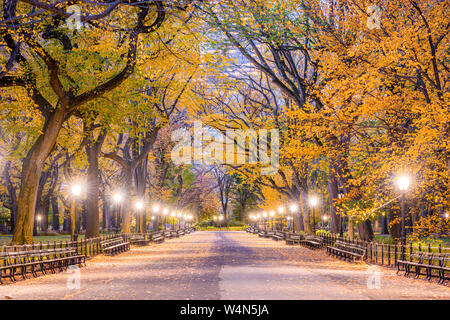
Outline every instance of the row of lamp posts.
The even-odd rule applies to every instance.
[[[152,207],[152,213],[151,220],[154,221],[158,215],[162,218],[161,222],[165,231],[167,228],[167,222],[170,216],[172,229],[175,229],[175,219],[177,219],[177,228],[180,229],[182,219],[184,222],[184,226],[190,226],[193,216],[189,213],[183,213],[180,211],[166,207],[162,207],[156,203]],[[113,199],[116,204],[116,222],[119,218],[119,205],[123,198],[120,193],[116,193],[113,195]],[[145,201],[138,199],[135,203],[136,214],[140,214],[144,210],[145,206]]]
[[[268,221],[273,231],[275,223],[274,219],[275,220],[279,220],[276,218],[276,214],[275,210],[270,210],[268,214],[265,210],[261,213],[255,214],[250,214],[250,218],[253,222],[255,227],[257,223],[262,222],[266,231],[267,231],[267,223]],[[294,215],[298,209],[297,205],[291,203],[290,208],[290,214],[285,215],[285,208],[281,206],[277,209],[280,219],[279,223],[276,221],[276,226],[281,225],[280,226],[279,230],[283,231],[284,228],[283,219],[284,216],[288,222],[289,226],[289,230],[293,232],[294,230],[293,219],[294,221]],[[275,227],[276,230],[279,227]]]
[[[274,220],[276,214],[274,210],[270,210],[268,214],[265,210],[261,213],[255,214],[250,214],[250,219],[255,223],[262,220],[265,230],[267,230],[266,222],[269,217],[269,222],[273,231]],[[298,211],[298,206],[295,204],[291,204],[289,209],[291,215],[287,215],[286,218],[290,227],[289,228],[290,232],[294,232],[294,216]],[[316,230],[315,224],[316,209],[318,202],[318,198],[315,196],[310,196],[309,203],[312,209],[312,214],[313,223],[312,225],[313,231],[315,234]],[[280,220],[281,228],[281,232],[283,229],[283,218],[285,215],[285,208],[281,206],[277,209],[281,222]],[[328,218],[325,214],[322,218],[324,224],[328,219]]]
[[[406,229],[405,225],[406,215],[406,192],[410,184],[410,178],[404,174],[397,179],[397,184],[400,191],[401,205],[401,243],[404,247],[406,243]],[[152,209],[155,215],[159,214],[161,211],[161,215],[164,219],[164,229],[166,229],[167,219],[169,212],[172,219],[172,228],[174,228],[174,221],[176,217],[178,220],[178,228],[180,228],[181,219],[184,219],[185,223],[192,220],[192,215],[188,214],[184,214],[178,211],[172,210],[171,213],[169,208],[160,208],[159,205],[155,204]],[[72,197],[70,210],[71,224],[71,236],[73,240],[75,237],[76,202],[82,192],[82,185],[76,182],[71,188]],[[275,216],[275,211],[271,210],[268,215],[266,212],[256,214],[251,214],[250,217],[254,222],[263,220],[264,228],[267,229],[266,222],[269,215],[272,230],[273,228],[273,220]],[[309,203],[312,208],[313,228],[313,233],[316,232],[316,225],[315,220],[317,204],[319,203],[317,196],[310,196]],[[124,197],[118,192],[113,195],[113,200],[116,205],[115,219],[116,223],[120,220],[119,207]],[[294,215],[297,211],[297,205],[293,204],[290,207],[291,214],[285,218],[290,222],[291,230],[294,231],[293,224]],[[137,200],[135,207],[138,214],[145,206],[143,200]],[[222,222],[224,218],[222,214],[219,216],[214,216],[214,221]],[[285,211],[284,207],[279,207],[278,212],[280,216],[284,215]],[[39,214],[36,218],[38,223],[42,220]],[[327,221],[327,216],[323,216],[323,221]],[[154,215],[150,218],[154,221],[155,217]],[[340,193],[339,198],[343,197]]]
[[[153,204],[152,209],[153,215],[151,216],[151,220],[155,220],[155,216],[160,214],[163,219],[162,222],[164,226],[164,230],[166,230],[167,220],[169,216],[172,218],[172,229],[175,229],[175,219],[177,219],[177,228],[180,229],[182,219],[184,222],[184,226],[190,226],[193,219],[192,215],[188,213],[182,213],[182,212],[168,207],[160,208],[160,204]],[[77,200],[82,193],[83,189],[81,183],[75,183],[70,189],[72,197],[71,198],[70,214],[71,228],[71,239],[76,241],[75,226],[76,214]],[[115,219],[117,226],[120,218],[120,206],[124,197],[120,192],[117,192],[112,195],[112,199],[115,205],[114,219]],[[135,203],[136,214],[140,214],[145,208],[145,204],[143,200],[138,199]],[[41,216],[37,215],[36,219],[39,224],[41,220]]]
[[[403,248],[406,244],[406,229],[405,225],[406,215],[406,191],[408,190],[410,183],[410,178],[406,175],[401,175],[397,180],[397,184],[400,191],[401,224],[401,244]],[[271,210],[268,215],[266,211],[256,214],[250,214],[250,218],[254,223],[255,227],[257,223],[262,221],[265,230],[267,230],[267,217],[271,218],[270,219],[271,228],[273,229],[273,221],[275,214],[275,210]],[[312,211],[312,217],[313,221],[312,228],[313,233],[317,232],[316,231],[316,223],[315,221],[317,206],[319,202],[317,196],[311,196],[309,199],[309,203],[311,207]],[[294,203],[290,208],[291,209],[292,217],[287,217],[287,220],[293,220],[293,214],[297,211],[297,207]],[[284,207],[279,207],[278,212],[282,217],[284,212]],[[323,224],[324,225],[328,218],[325,214],[322,218]],[[343,198],[343,194],[339,193],[339,199]],[[448,213],[446,213],[445,217],[448,218]],[[293,232],[293,223],[291,223]],[[344,231],[341,229],[341,233]]]

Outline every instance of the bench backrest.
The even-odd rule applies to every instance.
[[[11,265],[24,264],[38,261],[42,261],[70,256],[76,254],[76,249],[70,248],[64,249],[54,249],[38,250],[34,250],[18,252],[14,252],[8,253],[1,257],[2,262],[1,264],[5,266]]]
[[[340,249],[356,253],[360,254],[365,255],[366,249],[358,245],[337,240],[334,245],[336,247],[340,248]]]
[[[421,264],[422,264],[426,263],[430,265],[434,265],[438,266],[445,267],[450,260],[450,254],[445,253],[427,252],[416,251],[412,253],[411,252],[410,259],[416,261]]]
[[[102,247],[106,247],[115,245],[123,242],[123,239],[121,238],[117,238],[115,239],[103,241],[101,243]]]
[[[118,237],[118,238],[109,239],[101,241],[101,243],[106,243],[113,242],[122,241],[123,239],[122,237]]]
[[[323,242],[323,238],[317,236],[311,235],[309,235],[305,237],[305,240],[320,242]]]

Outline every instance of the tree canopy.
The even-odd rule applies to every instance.
[[[374,240],[373,221],[381,221],[394,239],[400,238],[400,194],[395,180],[405,174],[412,181],[406,196],[408,233],[412,239],[448,232],[450,154],[449,149],[449,34],[448,2],[432,0],[398,0],[375,3],[365,0],[332,0],[120,1],[65,1],[9,0],[3,2],[0,41],[0,160],[2,171],[0,190],[3,214],[9,213],[15,244],[32,243],[37,213],[51,219],[53,228],[70,219],[70,185],[82,180],[86,191],[77,211],[85,216],[86,237],[98,237],[100,228],[119,227],[125,232],[146,230],[151,210],[133,220],[132,199],[145,199],[150,203],[162,203],[195,213],[197,219],[219,213],[230,219],[246,220],[249,213],[292,203],[298,204],[300,211],[295,222],[297,229],[311,234],[314,222],[309,198],[319,196],[323,212],[330,215],[330,228],[333,233],[342,232],[343,216],[349,225],[356,224],[361,239]],[[173,163],[171,153],[176,144],[172,134],[181,128],[194,135],[197,120],[202,122],[205,132],[224,137],[228,130],[243,130],[249,135],[237,149],[246,163],[226,163],[226,151],[215,156],[202,151],[204,163]],[[271,172],[261,160],[252,163],[252,152],[274,142],[279,136],[279,153]],[[120,191],[127,200],[120,207],[121,221],[114,220],[112,195]],[[202,141],[201,148],[211,147],[210,141]]]

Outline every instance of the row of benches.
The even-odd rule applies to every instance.
[[[101,242],[102,249],[102,253],[106,255],[116,255],[127,251],[130,250],[130,243],[129,241],[125,241],[123,237],[118,237],[111,239],[105,240]]]
[[[420,278],[420,275],[424,275],[428,281],[434,277],[439,278],[438,283],[442,284],[449,279],[450,269],[450,254],[448,253],[419,252],[414,252],[410,254],[409,261],[403,258],[397,261],[397,274],[401,271],[405,271],[405,276],[407,276],[414,272],[416,278]]]
[[[164,237],[169,238],[173,238],[183,236],[183,235],[191,233],[195,231],[195,228],[193,227],[189,227],[184,229],[170,230],[165,230],[162,234]]]
[[[247,232],[255,234],[259,232],[259,231],[256,227],[252,226],[248,227],[246,230]]]
[[[79,265],[80,267],[86,263],[86,255],[82,254],[74,247],[43,249],[4,252],[0,253],[0,284],[3,284],[3,280],[8,278],[13,282],[17,281],[17,276],[26,279],[30,273],[33,277],[50,272],[63,271],[72,265]],[[104,240],[100,243],[103,255],[115,255],[129,250],[131,244],[138,245],[145,245],[151,242],[158,243],[164,241],[165,237],[164,232],[160,231],[145,235],[135,235],[131,236],[129,241],[124,237],[121,236]],[[195,229],[191,227],[183,230],[175,230],[176,236],[178,236],[193,232]]]
[[[286,238],[286,233],[281,231],[273,230],[260,230],[259,229],[258,234],[260,237],[271,238],[274,240],[278,241],[281,240],[285,240]]]
[[[311,249],[319,249],[323,247],[324,245],[324,243],[323,238],[317,236],[311,235],[307,236],[306,236],[302,239],[299,242],[300,245],[305,246]]]
[[[134,245],[139,245],[141,246],[148,245],[150,242],[159,243],[163,242],[165,238],[164,232],[162,231],[158,231],[145,235],[141,234],[133,235],[130,239],[131,244]]]
[[[121,253],[129,250],[131,245],[137,245],[141,246],[148,245],[150,242],[159,243],[163,242],[165,238],[170,238],[179,237],[186,234],[193,232],[195,230],[192,226],[184,229],[158,231],[147,234],[140,234],[132,235],[129,241],[124,241],[122,237],[106,240],[102,242],[102,249],[103,253],[109,255],[113,255]]]
[[[33,250],[14,252],[8,252],[0,254],[0,284],[3,284],[3,278],[9,278],[12,282],[17,281],[17,276],[21,276],[23,279],[27,279],[27,274],[31,274],[33,277],[37,277],[38,273],[45,274],[48,272],[55,273],[57,270],[62,271],[71,265],[80,265],[85,264],[86,255],[78,254],[76,248],[54,248],[56,249]]]
[[[403,271],[405,276],[412,274],[418,279],[422,274],[428,280],[434,278],[438,278],[438,283],[443,284],[450,276],[450,253],[443,253],[414,251],[409,254],[409,260],[405,259],[405,255],[396,261],[397,267],[397,274]],[[367,254],[367,249],[358,245],[336,240],[332,246],[327,246],[327,253],[348,261],[364,260]]]
[[[253,227],[249,227],[251,228],[247,228],[247,232],[257,234],[261,237],[267,238],[271,238],[276,241],[285,240],[286,244],[291,245],[298,244],[306,246],[312,249],[317,249],[323,247],[324,243],[322,238],[317,236],[303,236],[305,235],[289,232],[285,232],[277,230],[258,230]]]
[[[287,244],[291,245],[298,244],[313,249],[319,249],[324,247],[325,243],[323,238],[319,236],[298,234],[290,232],[286,232],[271,230],[258,230],[254,227],[247,228],[247,232],[253,233],[257,233],[260,237],[271,238],[275,240],[285,240]],[[352,245],[337,241],[334,245],[327,246],[327,253],[346,260],[352,261],[359,260],[364,258],[365,250],[357,245]]]
[[[270,238],[277,241],[281,240],[285,240],[287,244],[292,244],[297,243],[301,239],[301,235],[289,232],[285,232],[277,230],[260,230],[255,227],[251,226],[246,229],[246,231],[253,234],[257,234],[261,237]]]
[[[288,245],[299,244],[305,246],[311,249],[319,249],[325,246],[327,254],[343,260],[352,262],[365,260],[367,256],[367,248],[357,244],[345,242],[340,240],[333,241],[327,245],[322,237],[312,235],[304,236],[300,234],[290,233],[287,232],[283,235],[276,231],[258,230],[252,227],[247,229],[248,232],[258,234],[262,237],[271,237],[275,240],[279,240],[283,238]],[[403,258],[396,261],[397,267],[397,273],[404,271],[406,276],[414,274],[417,279],[421,275],[425,276],[428,281],[433,278],[438,278],[438,283],[442,284],[449,279],[450,269],[450,253],[423,252],[422,251],[409,253],[409,260]]]
[[[336,240],[333,245],[327,246],[327,254],[332,255],[338,258],[345,260],[354,262],[354,261],[358,260],[362,261],[366,255],[366,249],[358,245],[354,244],[347,243],[342,241]]]

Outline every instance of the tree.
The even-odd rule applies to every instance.
[[[22,95],[27,95],[36,106],[44,120],[42,131],[29,151],[23,165],[21,185],[18,200],[17,222],[12,243],[31,243],[36,199],[41,172],[46,159],[54,147],[63,124],[73,115],[82,118],[84,110],[88,103],[117,88],[134,73],[138,53],[139,35],[149,36],[163,25],[169,11],[185,11],[189,5],[176,7],[166,6],[160,1],[142,3],[138,9],[125,3],[118,7],[118,3],[111,5],[107,11],[98,18],[107,24],[120,16],[121,25],[131,25],[126,29],[114,26],[110,30],[92,21],[90,16],[81,17],[81,21],[89,22],[91,29],[85,31],[96,46],[84,42],[79,33],[71,37],[69,30],[65,29],[63,17],[69,15],[61,8],[56,8],[34,0],[29,0],[31,4],[41,9],[40,14],[45,15],[49,10],[57,15],[56,19],[46,18],[40,24],[22,25],[15,29],[10,29],[11,25],[6,26],[4,40],[15,58],[18,67],[14,74],[4,75],[0,80],[0,87],[12,88]],[[84,72],[90,68],[93,56],[100,54],[110,55],[108,58],[94,59],[98,61],[95,71],[85,78]],[[14,12],[26,10],[28,5],[21,2]],[[86,59],[85,68],[81,67],[79,58]],[[112,44],[118,39],[114,35],[122,35],[118,45]],[[74,69],[75,58],[79,61]],[[110,67],[104,68],[105,61]],[[115,61],[118,68],[113,68]],[[115,46],[116,50],[109,50]],[[64,31],[59,31],[62,26]]]

